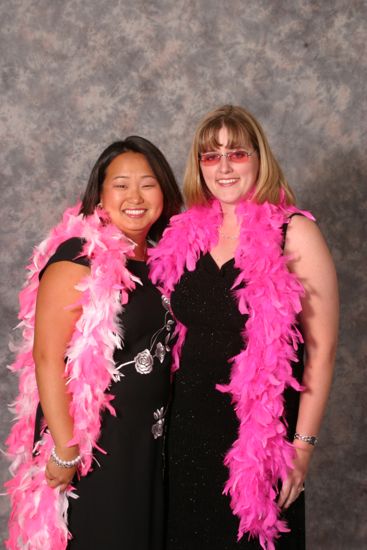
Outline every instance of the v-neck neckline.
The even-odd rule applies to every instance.
[[[235,258],[233,257],[228,260],[225,262],[220,266],[217,263],[210,252],[208,252],[207,255],[210,259],[213,264],[218,271],[218,272],[222,272],[225,267],[229,264],[233,262],[234,263]]]

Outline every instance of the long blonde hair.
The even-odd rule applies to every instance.
[[[226,127],[230,141],[226,144],[228,148],[249,145],[255,149],[259,158],[259,172],[253,199],[260,204],[266,201],[277,205],[282,199],[282,194],[287,204],[295,204],[295,195],[286,180],[281,169],[270,148],[268,141],[260,124],[251,114],[240,106],[224,105],[208,113],[200,122],[195,133],[186,167],[184,178],[184,194],[188,206],[201,205],[207,204],[211,200],[211,195],[206,185],[200,169],[199,154],[206,151],[211,151],[219,147],[218,134],[222,127]]]

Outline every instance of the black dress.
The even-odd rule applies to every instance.
[[[69,498],[69,528],[74,537],[68,545],[68,550],[162,550],[164,543],[164,515],[165,511],[163,481],[165,465],[164,451],[165,421],[170,394],[170,352],[173,321],[163,302],[159,292],[148,279],[148,269],[144,262],[128,260],[127,268],[142,281],[142,285],[137,284],[135,290],[131,292],[121,320],[124,333],[124,348],[115,352],[116,365],[121,373],[121,381],[112,384],[109,390],[115,397],[112,403],[117,413],[115,418],[107,412],[103,414],[101,434],[98,444],[107,454],[96,451],[93,471],[75,484],[78,499]],[[81,252],[83,240],[74,238],[62,244],[47,265],[65,259],[88,266],[88,260],[84,257],[76,258]],[[39,409],[37,426],[43,413]],[[153,358],[154,364],[150,366],[149,354]]]
[[[169,505],[167,550],[210,550],[261,549],[257,540],[248,541],[246,534],[237,544],[238,519],[231,513],[229,498],[221,494],[228,476],[228,470],[223,464],[223,458],[236,438],[238,422],[228,394],[224,394],[215,389],[216,383],[228,383],[230,371],[229,359],[238,354],[244,346],[241,333],[247,318],[238,311],[236,299],[230,290],[239,271],[235,266],[233,259],[227,262],[220,269],[209,253],[201,256],[193,272],[185,271],[170,299],[174,316],[188,328],[175,383],[173,406],[171,413],[168,442],[169,454]],[[286,514],[292,532],[279,540],[277,549],[304,550],[304,498],[303,493]],[[290,437],[294,432],[298,407],[298,393],[287,389],[285,398]],[[297,362],[297,377],[302,377],[302,367]]]

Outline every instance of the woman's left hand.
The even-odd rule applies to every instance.
[[[304,484],[313,452],[313,447],[307,448],[294,446],[296,454],[293,461],[294,467],[289,473],[287,478],[283,484],[279,495],[278,504],[282,509],[287,509],[299,496],[304,489]]]

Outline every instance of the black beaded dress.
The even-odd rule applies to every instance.
[[[188,328],[174,387],[174,398],[171,412],[168,442],[169,456],[169,505],[167,550],[261,550],[257,540],[248,541],[246,534],[237,544],[238,519],[231,514],[229,497],[222,495],[223,488],[228,476],[228,471],[222,460],[236,438],[238,422],[229,396],[215,389],[216,384],[228,383],[230,371],[229,359],[239,353],[244,346],[241,334],[247,318],[240,313],[231,288],[239,272],[232,259],[219,268],[209,253],[200,257],[193,272],[185,272],[171,295],[171,305],[174,316]],[[282,550],[304,550],[304,492],[288,511],[286,517],[292,532],[279,539],[277,547]],[[298,407],[298,393],[287,389],[285,398],[290,438],[294,433]],[[298,362],[294,369],[298,380],[302,375],[302,366]]]
[[[116,418],[107,412],[102,414],[101,434],[98,444],[107,454],[95,451],[95,460],[92,472],[74,483],[78,499],[69,498],[69,528],[74,537],[68,544],[67,550],[162,550],[164,543],[164,481],[165,459],[164,455],[165,421],[170,395],[170,352],[173,322],[159,292],[148,279],[148,268],[144,262],[128,260],[127,267],[142,282],[130,294],[121,319],[124,335],[124,348],[115,352],[116,367],[121,371],[121,380],[111,384],[109,392],[114,395],[113,405],[117,414]],[[64,259],[88,266],[87,257],[79,257],[84,243],[81,239],[73,238],[62,244],[47,265]],[[39,406],[37,426],[39,426],[42,412]]]

